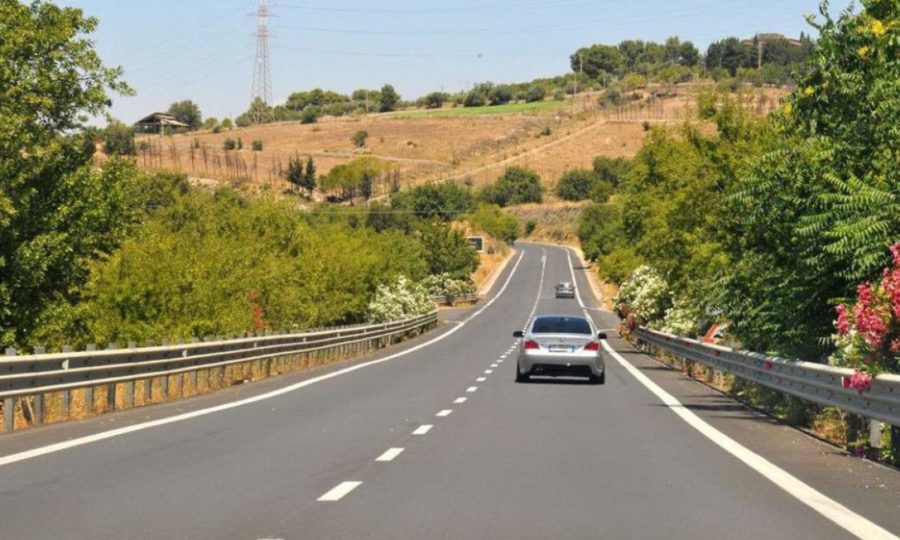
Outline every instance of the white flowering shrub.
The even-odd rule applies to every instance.
[[[368,317],[371,322],[386,322],[399,320],[431,312],[435,307],[431,300],[427,290],[423,285],[411,281],[401,275],[391,284],[379,286],[372,301],[368,305]]]
[[[703,315],[702,310],[698,307],[694,305],[685,298],[677,298],[674,303],[673,306],[666,310],[664,318],[654,326],[661,331],[681,336],[695,337],[700,331],[698,323],[701,319]]]
[[[469,279],[455,279],[448,273],[433,275],[429,276],[422,281],[430,296],[454,296],[474,293],[476,290],[474,283]]]
[[[651,324],[662,319],[671,304],[671,296],[668,285],[662,276],[650,266],[642,265],[633,271],[620,288],[615,298],[615,306],[618,312],[634,316],[638,324]]]

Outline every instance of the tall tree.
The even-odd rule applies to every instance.
[[[134,214],[128,191],[135,174],[129,163],[114,161],[99,171],[90,167],[94,150],[94,133],[83,133],[83,119],[104,113],[110,102],[106,91],[129,93],[129,87],[120,80],[121,70],[104,67],[88,36],[96,29],[97,19],[84,17],[81,10],[38,1],[24,4],[16,0],[0,0],[0,103],[0,345],[26,344],[40,320],[50,320],[53,307],[72,300],[87,277],[87,262],[114,248]]]
[[[311,198],[317,184],[316,175],[316,167],[311,156],[307,160],[304,173],[303,174],[302,187],[307,190],[309,198]]]
[[[583,69],[584,74],[593,79],[597,79],[610,74],[621,74],[624,70],[626,66],[626,58],[617,47],[599,44],[595,44],[584,48],[578,49],[570,58],[570,64],[573,71],[579,72]]]
[[[194,131],[198,129],[203,125],[202,116],[199,106],[190,100],[183,100],[172,104],[169,108],[168,112],[172,115],[179,121],[188,125],[190,130]]]
[[[387,112],[395,110],[400,100],[400,95],[395,90],[393,86],[389,84],[385,84],[380,91],[379,102],[379,110],[382,112]]]

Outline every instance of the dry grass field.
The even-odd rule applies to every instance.
[[[177,169],[185,172],[201,185],[228,183],[251,192],[266,190],[285,191],[288,187],[281,174],[292,156],[313,157],[319,174],[364,154],[396,163],[403,187],[428,181],[455,180],[478,186],[494,181],[508,165],[523,165],[537,170],[549,187],[567,169],[589,167],[595,155],[631,157],[639,150],[651,124],[680,122],[690,116],[700,85],[680,85],[672,89],[654,88],[659,97],[653,97],[648,89],[636,91],[640,98],[618,107],[602,109],[597,104],[597,94],[580,94],[576,101],[546,102],[537,107],[516,105],[467,109],[422,110],[339,118],[323,118],[316,124],[282,123],[242,128],[220,133],[203,132],[162,137],[148,135],[139,137],[139,165],[148,169]],[[745,94],[745,105],[762,113],[776,105],[783,89],[752,89]],[[370,133],[365,148],[356,148],[350,138],[361,129]],[[243,149],[226,151],[222,147],[227,138],[242,140]],[[252,142],[262,141],[263,151],[252,152]]]

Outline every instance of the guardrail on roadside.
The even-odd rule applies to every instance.
[[[331,329],[286,334],[264,335],[225,340],[184,343],[173,345],[138,348],[95,350],[46,354],[0,356],[0,400],[2,400],[5,432],[14,431],[16,402],[28,409],[32,424],[43,423],[45,395],[57,395],[62,418],[68,418],[74,390],[83,390],[83,400],[94,410],[94,388],[105,388],[107,411],[153,402],[152,393],[155,379],[159,394],[166,400],[170,394],[169,383],[175,384],[175,399],[183,396],[185,384],[192,389],[222,387],[226,380],[261,378],[323,363],[333,358],[366,353],[435,325],[438,319],[435,311],[424,315],[387,323],[358,325]],[[136,382],[142,386],[142,396],[137,393]]]
[[[450,295],[438,295],[430,297],[432,301],[439,305],[443,305],[452,306],[459,303],[477,302],[479,298],[478,293],[464,293],[466,294]]]
[[[853,374],[853,370],[816,363],[772,357],[757,353],[737,350],[721,346],[706,344],[694,339],[686,338],[638,327],[633,333],[640,342],[687,360],[694,361],[772,389],[823,405],[831,406],[878,421],[900,427],[900,375],[880,375],[874,378],[868,391],[862,392],[844,386]]]

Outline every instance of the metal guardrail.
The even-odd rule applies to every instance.
[[[706,344],[694,339],[685,338],[644,328],[637,328],[634,333],[639,341],[687,360],[694,361],[772,389],[823,405],[831,406],[872,419],[900,427],[900,375],[880,375],[873,379],[869,391],[861,392],[843,385],[854,374],[853,370],[816,363],[772,357],[757,353],[737,350],[722,346]]]
[[[476,293],[464,293],[466,294],[452,295],[438,295],[430,297],[432,301],[439,305],[446,305],[450,306],[464,302],[475,302],[479,299],[479,295]]]
[[[259,360],[267,360],[296,354],[347,347],[377,339],[389,339],[437,323],[438,317],[435,311],[424,315],[388,323],[360,325],[290,334],[268,335],[216,341],[186,343],[174,345],[138,348],[100,350],[0,357],[0,398],[3,402],[5,431],[12,431],[14,399],[23,397],[107,385],[114,389],[118,383],[132,383],[136,380],[175,375]]]

